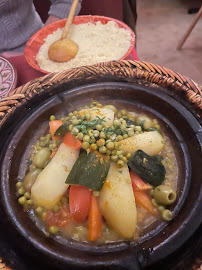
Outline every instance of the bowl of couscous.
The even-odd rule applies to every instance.
[[[76,16],[73,21],[73,24],[70,29],[69,38],[78,44],[79,50],[75,58],[67,62],[59,63],[51,61],[48,57],[48,49],[53,42],[60,39],[64,25],[65,25],[66,19],[60,20],[41,29],[30,38],[26,44],[24,52],[25,58],[29,65],[38,70],[44,73],[59,72],[67,69],[95,64],[101,62],[105,62],[113,60],[119,60],[126,59],[133,49],[135,44],[135,35],[131,28],[124,23],[118,20],[112,18],[100,16],[93,16],[90,15],[86,16]]]

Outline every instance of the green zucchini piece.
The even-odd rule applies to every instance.
[[[108,173],[110,165],[110,161],[108,156],[103,156],[101,155],[97,152],[93,152],[87,153],[85,150],[79,157],[75,163],[67,178],[66,183],[68,184],[72,184],[85,186],[91,189],[100,191],[101,190]]]
[[[128,160],[128,166],[145,181],[154,186],[157,186],[161,184],[164,180],[166,171],[164,166],[161,162],[162,158],[159,156],[151,156],[147,155],[144,151],[140,150],[137,150],[133,156]]]

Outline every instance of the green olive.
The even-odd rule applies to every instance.
[[[104,146],[100,146],[102,147],[99,147],[99,151],[101,154],[105,154],[107,150],[108,149]]]
[[[176,193],[170,186],[164,185],[158,185],[154,190],[154,191],[153,195],[157,202],[162,205],[169,205],[173,203],[176,199]]]
[[[38,151],[35,155],[33,159],[33,164],[38,168],[39,168],[43,169],[45,166],[46,161],[49,160],[50,157],[52,152],[49,148],[42,148],[42,149]]]
[[[50,116],[50,121],[52,121],[56,119],[57,118],[53,115]]]
[[[172,219],[172,212],[170,210],[166,209],[162,212],[161,216],[162,215],[163,220],[167,221],[171,221]]]
[[[16,183],[16,188],[18,189],[22,187],[23,186],[23,182],[20,181]]]
[[[142,115],[141,115],[137,117],[136,122],[137,124],[142,126],[143,128],[147,130],[153,127],[153,123],[151,119],[146,116]]]
[[[119,161],[118,160],[118,156],[116,155],[111,155],[111,160],[115,162]]]
[[[25,189],[26,190],[30,192],[31,190],[32,185],[34,184],[39,174],[42,170],[38,168],[32,170],[25,176],[24,180],[23,185]]]
[[[115,106],[111,105],[106,105],[105,107],[111,109],[116,115],[117,113],[117,108]]]
[[[124,166],[124,161],[123,161],[119,159],[117,162],[117,166],[120,168]]]
[[[24,195],[25,191],[24,187],[22,187],[18,189],[18,194],[20,195]]]
[[[31,195],[30,192],[25,192],[24,195],[26,198],[26,199],[30,199]]]

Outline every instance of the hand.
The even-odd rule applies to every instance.
[[[59,20],[61,19],[53,15],[50,15],[45,23],[45,27],[46,26],[50,24]]]

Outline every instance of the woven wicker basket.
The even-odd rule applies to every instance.
[[[114,80],[121,80],[127,82],[134,82],[141,85],[149,86],[152,91],[152,86],[156,92],[157,87],[161,91],[166,88],[170,91],[171,95],[174,95],[186,103],[190,110],[192,110],[199,119],[201,117],[202,107],[202,87],[189,78],[171,70],[154,64],[138,61],[128,61],[125,60],[121,61],[113,61],[105,63],[102,63],[91,66],[72,69],[58,73],[53,73],[31,81],[22,86],[15,89],[6,97],[0,101],[0,128],[10,116],[10,115],[14,113],[16,108],[27,102],[36,95],[42,92],[46,92],[48,97],[49,90],[56,84],[66,83],[83,79],[88,82],[94,79],[102,78],[106,78]],[[183,268],[174,268],[177,269],[201,269],[202,266],[200,258],[201,254],[197,254],[197,257],[191,262],[192,266],[189,268],[185,268],[185,264],[183,262]],[[0,269],[10,269],[3,263],[0,259]],[[193,256],[189,251],[188,256]]]

